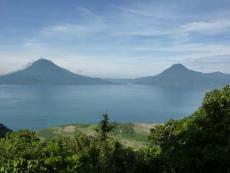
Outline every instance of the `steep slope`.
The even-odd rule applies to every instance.
[[[5,136],[7,132],[10,132],[11,130],[7,128],[7,127],[0,123],[0,138]]]
[[[52,62],[48,60],[44,59],[39,59],[39,60],[35,62],[30,66],[25,69],[0,77],[0,84],[104,84],[111,83],[107,81],[99,78],[93,78],[81,75],[75,74],[69,71],[58,66]]]
[[[196,88],[207,88],[220,87],[230,83],[230,75],[221,73],[220,72],[210,73],[203,73],[191,70],[185,67],[184,65],[180,64],[175,64],[161,73],[155,76],[146,77],[138,78],[134,80],[134,83],[139,84],[155,85],[169,87],[175,87]]]

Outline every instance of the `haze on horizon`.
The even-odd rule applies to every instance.
[[[0,74],[4,74],[18,69],[36,60],[41,57],[46,58],[65,68],[79,74],[107,78],[127,78],[154,75],[162,71],[171,65],[177,63],[181,63],[192,69],[203,72],[209,72],[220,71],[226,73],[230,73],[230,0],[195,0],[191,1],[183,0],[164,0],[160,1],[152,0],[97,0],[93,1],[79,0],[42,0],[38,1],[24,0],[17,1],[9,0],[0,0]]]

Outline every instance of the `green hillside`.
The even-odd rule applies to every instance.
[[[220,90],[215,90],[211,91],[206,94],[200,107],[191,116],[178,120],[170,120],[158,125],[150,124],[110,123],[108,114],[104,114],[102,120],[97,124],[81,125],[75,124],[45,129],[36,132],[27,130],[21,130],[17,132],[10,132],[0,139],[0,172],[5,173],[70,173],[172,173],[204,173],[208,172],[213,173],[230,173],[230,167],[229,163],[230,155],[230,86],[227,86]]]
[[[145,146],[148,142],[148,137],[150,133],[150,129],[154,127],[154,124],[140,123],[113,123],[111,124],[115,127],[114,128],[111,133],[111,138],[115,138],[123,144],[134,148],[139,148]],[[98,125],[99,124],[68,124],[70,125],[57,126],[38,130],[38,133],[42,140],[48,140],[57,138],[61,136],[64,137],[68,136],[69,137],[73,137],[78,135],[82,133],[87,135],[90,136],[95,136],[96,131],[95,130]]]

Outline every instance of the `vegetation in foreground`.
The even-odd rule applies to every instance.
[[[114,138],[113,139],[118,141],[122,144],[126,146],[138,149],[139,148],[145,147],[149,142],[148,137],[150,134],[150,129],[154,127],[157,124],[137,123],[117,123],[115,122],[110,124],[114,127],[110,133],[110,138]],[[96,136],[97,133],[95,129],[96,129],[98,125],[96,124],[69,124],[71,125],[67,125],[59,126],[38,130],[38,136],[43,140],[51,140],[56,139],[62,137],[72,137],[72,138],[80,134],[83,134],[89,136]]]
[[[65,137],[46,141],[41,140],[35,132],[26,130],[22,130],[18,132],[10,132],[4,137],[0,139],[0,172],[29,173],[45,172],[76,173],[166,173],[201,173],[205,172],[230,173],[230,87],[226,86],[221,90],[214,90],[206,94],[201,106],[194,114],[187,118],[180,120],[171,120],[162,125],[158,125],[151,129],[149,137],[149,145],[143,148],[136,150],[123,145],[118,141],[110,136],[114,127],[109,121],[107,114],[97,127],[95,136],[88,136],[82,133],[76,134],[75,138]]]

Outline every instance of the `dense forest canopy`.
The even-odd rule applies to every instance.
[[[25,130],[21,130],[17,132],[10,132],[5,136],[0,139],[0,172],[31,173],[43,172],[78,173],[155,173],[196,173],[207,172],[230,173],[230,87],[227,86],[220,90],[214,90],[207,93],[200,108],[191,116],[180,120],[170,120],[162,125],[158,125],[152,128],[149,138],[149,145],[140,149],[131,148],[124,146],[109,135],[113,129],[106,114],[96,130],[98,132],[96,136],[87,136],[83,134],[78,134],[75,138],[64,137],[49,141],[42,141],[34,131]]]

